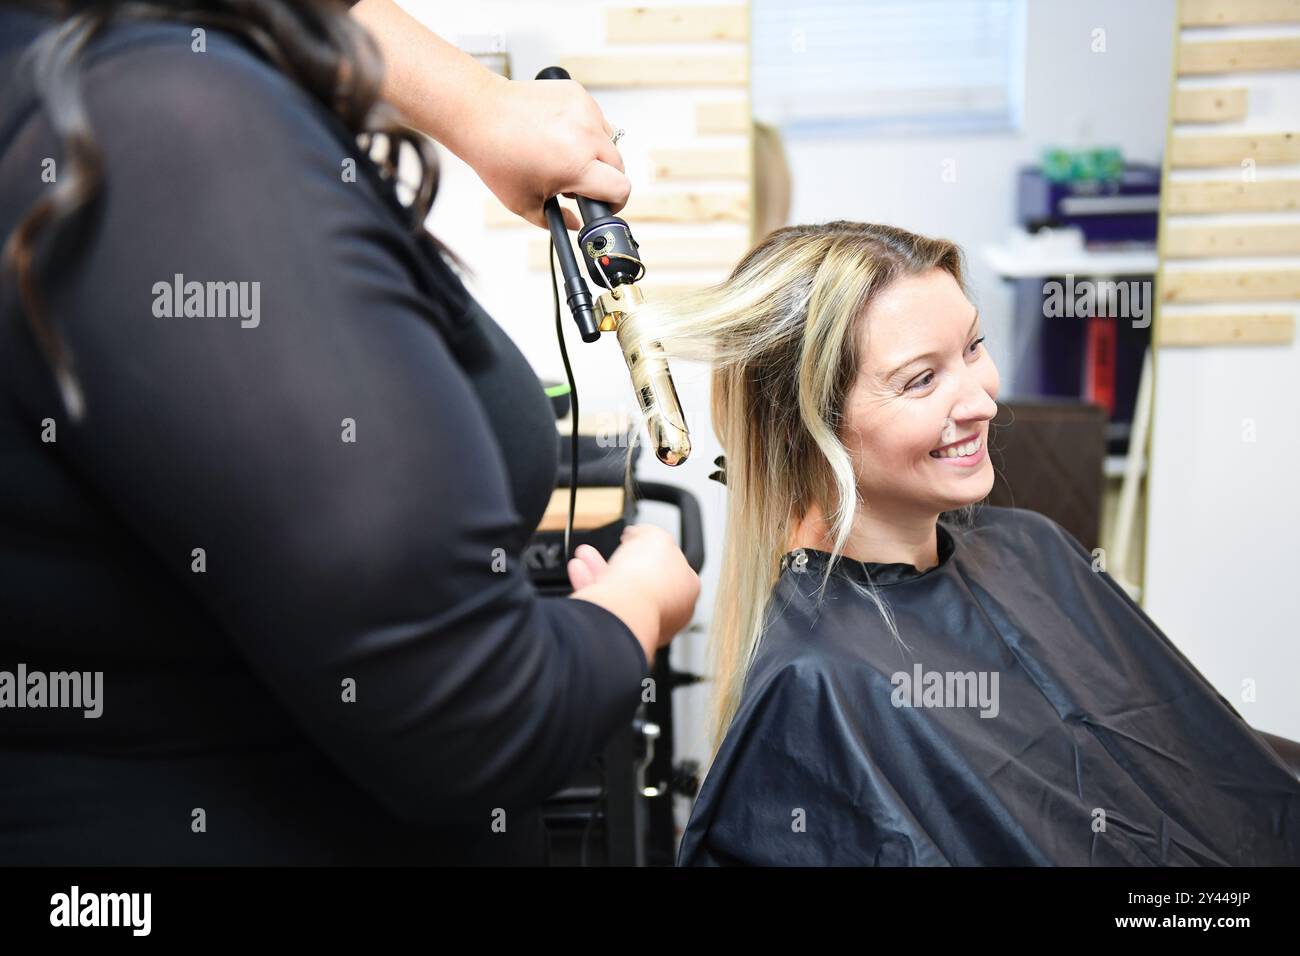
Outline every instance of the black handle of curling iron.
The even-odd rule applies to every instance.
[[[598,218],[608,217],[614,215],[606,203],[581,197],[576,197],[583,220],[588,222]],[[571,79],[570,74],[560,66],[551,66],[543,69],[538,73],[536,79]]]
[[[544,210],[559,260],[568,305],[584,342],[593,342],[599,339],[600,335],[589,289],[582,277],[557,197],[546,198]],[[562,67],[552,66],[539,71],[536,79],[570,79],[569,74]],[[585,220],[590,210],[603,209],[602,215],[611,215],[605,204],[579,197],[578,201]]]

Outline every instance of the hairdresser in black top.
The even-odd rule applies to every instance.
[[[436,186],[428,153],[413,209],[399,203],[391,168],[373,164],[356,139],[364,129],[396,145],[405,132],[375,108],[381,65],[372,39],[341,4],[232,2],[0,8],[0,234],[6,238],[0,322],[0,864],[308,864],[544,862],[539,804],[634,714],[650,659],[689,620],[700,585],[667,533],[633,526],[607,564],[589,549],[570,563],[573,598],[540,599],[518,557],[552,493],[558,454],[553,414],[534,374],[501,329],[478,307],[421,223]],[[601,112],[576,83],[514,83],[491,75],[382,0],[362,3],[391,67],[382,90],[416,123],[467,160],[509,207],[540,225],[545,194],[581,193],[622,207],[628,188]]]

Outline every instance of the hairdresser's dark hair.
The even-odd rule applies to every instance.
[[[84,402],[66,342],[46,308],[38,287],[44,251],[95,202],[106,174],[80,91],[80,53],[108,23],[138,20],[170,20],[223,30],[244,39],[359,136],[364,154],[381,154],[376,161],[381,177],[395,180],[402,146],[414,148],[419,175],[410,209],[412,232],[421,230],[438,188],[438,157],[430,142],[399,122],[395,112],[379,99],[383,63],[373,39],[350,15],[341,0],[140,0],[136,2],[78,2],[74,0],[23,0],[15,4],[57,20],[30,48],[32,87],[65,153],[58,182],[30,208],[9,235],[0,254],[0,270],[14,273],[23,311],[37,345],[52,369],[66,410],[74,421],[81,419]],[[434,245],[460,266],[458,258],[434,238]]]

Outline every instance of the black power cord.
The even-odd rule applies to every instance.
[[[549,242],[549,256],[556,334],[568,381],[571,401],[571,426],[570,445],[571,471],[569,485],[569,507],[564,538],[565,563],[571,558],[570,541],[576,510],[576,492],[578,484],[578,423],[579,405],[576,384],[567,351],[562,322],[555,265],[556,254],[553,236]],[[601,782],[598,795],[594,801],[581,838],[579,866],[588,867],[588,846],[593,827],[598,819],[604,819],[607,796],[607,781],[603,757],[598,757],[597,762]]]
[[[569,484],[569,507],[564,536],[564,559],[566,564],[571,557],[570,542],[575,517],[578,468],[578,423],[579,407],[576,383],[570,363],[562,326],[555,263],[556,255],[554,237],[549,240],[549,256],[556,334],[567,377],[571,402],[571,439],[570,444],[571,472]]]

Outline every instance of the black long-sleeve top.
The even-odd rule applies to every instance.
[[[82,87],[103,162],[105,185],[75,241],[57,248],[41,284],[51,317],[65,336],[85,397],[85,421],[71,422],[24,318],[11,274],[0,289],[0,672],[102,672],[102,716],[87,719],[81,709],[0,706],[0,863],[324,863],[541,861],[540,803],[634,712],[647,660],[622,620],[591,602],[537,596],[519,557],[554,488],[557,450],[553,413],[531,369],[426,238],[412,238],[390,193],[340,123],[284,75],[234,38],[209,28],[205,54],[192,51],[189,25],[138,23],[113,27],[87,49]],[[5,235],[46,190],[43,159],[66,160],[16,61],[46,20],[0,10],[0,234]],[[242,283],[244,313],[219,316],[204,287],[204,315],[186,315],[187,283]]]

